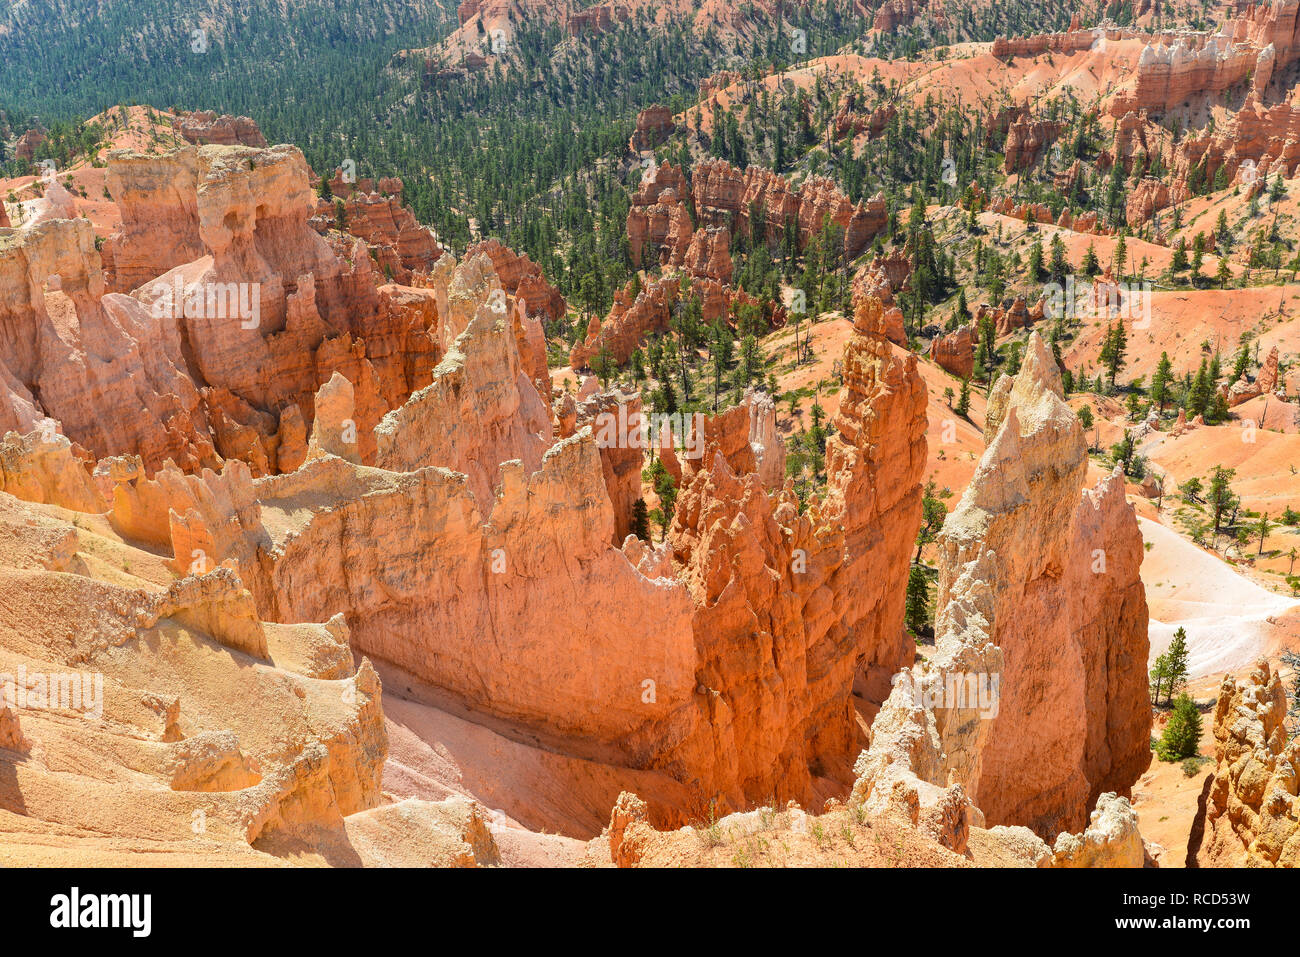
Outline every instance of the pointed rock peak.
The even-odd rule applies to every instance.
[[[985,445],[991,444],[1000,429],[1010,401],[1011,392],[1015,381],[1008,375],[1004,373],[999,378],[987,397],[984,431]]]
[[[1031,385],[1040,391],[1050,391],[1059,397],[1063,397],[1063,388],[1059,368],[1051,349],[1036,330],[1031,335],[1027,343],[1021,369],[1017,377],[1017,383],[1023,389]]]
[[[357,464],[360,463],[357,429],[355,418],[355,396],[353,383],[336,370],[327,382],[322,385],[316,393],[314,407],[315,412],[312,431],[308,441],[308,461],[329,453]]]
[[[855,307],[854,320],[854,329],[860,333],[884,337],[886,333],[886,326],[884,320],[884,307],[882,302],[878,297],[869,295],[859,299]]]

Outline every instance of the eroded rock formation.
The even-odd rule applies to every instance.
[[[968,379],[973,375],[975,344],[978,334],[978,325],[972,321],[962,325],[952,332],[935,338],[930,345],[930,357],[945,370],[963,379]]]
[[[787,223],[794,222],[798,228],[800,248],[804,248],[829,222],[842,229],[846,255],[855,257],[885,225],[887,213],[883,196],[874,197],[865,203],[854,204],[827,179],[811,176],[795,191],[783,177],[761,167],[751,166],[742,172],[722,159],[711,159],[698,164],[691,175],[696,214],[702,226],[729,226],[741,236],[750,236],[752,209],[762,213],[765,240],[776,243]]]
[[[532,262],[527,254],[518,254],[492,237],[484,242],[472,245],[466,251],[465,258],[469,259],[481,253],[489,257],[503,289],[509,294],[525,302],[528,315],[553,320],[563,317],[568,306],[562,294],[545,279],[540,266]]]
[[[806,791],[811,767],[844,769],[858,740],[850,692],[856,686],[868,700],[882,700],[891,675],[913,655],[902,622],[901,590],[919,506],[919,478],[925,455],[924,390],[913,358],[896,358],[883,334],[881,303],[863,299],[856,308],[855,333],[845,351],[845,393],[827,451],[828,491],[802,515],[790,486],[774,498],[766,493],[751,440],[751,412],[742,405],[705,425],[700,459],[686,462],[671,537],[676,559],[683,564],[694,604],[694,627],[714,724],[735,741],[736,772],[751,800],[769,788],[782,798]],[[752,416],[761,421],[767,412],[751,397]]]
[[[633,264],[640,268],[652,266],[656,262],[662,266],[681,261],[690,243],[694,229],[685,201],[688,194],[687,180],[681,169],[669,163],[655,168],[652,175],[645,179],[633,198],[627,221],[627,232]]]
[[[1005,156],[1004,165],[1005,171],[1009,173],[1025,169],[1033,165],[1041,155],[1056,140],[1064,127],[1063,123],[1045,120],[1034,121],[1015,121],[1009,125],[1004,148]]]
[[[1297,781],[1300,776],[1300,736],[1289,739],[1286,726],[1287,700],[1279,673],[1262,658],[1241,682],[1226,675],[1220,688],[1213,717],[1216,771],[1208,781],[1193,833],[1200,832],[1200,848],[1192,847],[1199,866],[1300,866],[1300,800],[1297,796]]]
[[[197,145],[240,145],[259,148],[268,146],[265,138],[254,120],[246,116],[218,115],[210,110],[180,114],[176,119],[175,125],[178,132],[187,142]]]
[[[1059,372],[1049,349],[1037,333],[1031,335],[1022,369],[1014,381],[1004,375],[990,398],[986,429],[990,444],[960,502],[945,522],[940,538],[940,573],[936,617],[936,654],[925,664],[898,675],[893,692],[874,724],[872,747],[859,759],[854,799],[867,805],[911,801],[939,827],[950,829],[963,801],[979,809],[988,824],[1025,825],[1047,840],[1061,831],[1080,831],[1102,792],[1125,794],[1150,761],[1145,594],[1138,574],[1143,542],[1118,472],[1090,491],[1082,491],[1087,462],[1081,425],[1061,397]]]
[[[770,491],[784,471],[773,403],[758,395],[704,425],[705,459],[688,460],[669,550],[630,539],[616,548],[617,506],[639,490],[640,451],[602,450],[592,430],[598,412],[639,411],[633,399],[591,396],[583,413],[560,411],[566,437],[552,443],[548,408],[523,370],[509,319],[493,309],[492,284],[452,277],[449,297],[470,292],[476,309],[427,386],[376,428],[376,469],[349,462],[331,442],[349,413],[345,384],[337,376],[320,394],[321,409],[305,463],[295,472],[251,481],[246,468],[191,479],[171,472],[155,487],[124,468],[114,479],[114,514],[150,539],[169,541],[178,563],[195,553],[238,569],[259,617],[284,624],[340,620],[353,648],[430,684],[462,706],[523,730],[552,750],[618,766],[653,771],[690,788],[698,800],[736,808],[777,793],[807,800],[819,776],[848,782],[848,765],[858,740],[852,690],[879,698],[912,651],[902,627],[902,584],[919,508],[919,478],[924,459],[924,390],[913,360],[895,357],[880,332],[881,305],[864,301],[845,359],[845,393],[828,450],[829,492],[802,516],[792,490]],[[680,820],[694,809],[667,790],[654,797],[661,820]],[[457,276],[478,274],[485,256],[456,268]],[[637,641],[624,641],[627,621],[639,621]]]
[[[333,200],[319,199],[310,224],[320,233],[339,226],[348,233],[366,241],[380,271],[390,281],[409,285],[416,274],[429,273],[443,252],[432,230],[419,224],[411,211],[402,205],[401,197],[403,185],[400,179],[382,179],[378,189],[369,189],[370,183],[364,180],[354,189],[340,190]]]
[[[633,152],[653,149],[668,138],[675,128],[672,112],[667,106],[653,105],[640,111],[637,117],[635,127],[629,142],[629,149]]]

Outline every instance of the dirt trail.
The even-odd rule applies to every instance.
[[[1300,602],[1270,591],[1253,582],[1216,557],[1199,548],[1165,526],[1141,517],[1139,521],[1145,540],[1153,544],[1143,561],[1142,574],[1151,613],[1150,634],[1152,659],[1167,648],[1174,631],[1180,626],[1186,628],[1190,653],[1189,666],[1192,678],[1250,667],[1255,658],[1275,646],[1280,619],[1294,617]]]

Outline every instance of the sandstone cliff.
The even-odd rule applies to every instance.
[[[210,110],[180,114],[175,121],[175,127],[187,142],[197,145],[240,145],[252,147],[264,147],[268,144],[255,121],[246,116],[218,115]]]
[[[106,243],[114,266],[107,285],[133,292],[131,299],[103,297],[146,312],[188,382],[169,390],[179,397],[198,390],[198,407],[187,411],[190,420],[171,431],[198,448],[187,453],[112,437],[92,445],[67,423],[68,435],[99,454],[139,453],[152,471],[170,456],[187,470],[215,462],[205,442],[221,457],[245,459],[259,475],[291,467],[300,462],[316,389],[338,371],[354,384],[363,458],[374,455],[370,432],[381,416],[427,382],[441,352],[436,288],[427,293],[379,284],[367,244],[360,239],[323,239],[307,223],[315,204],[302,154],[288,146],[259,151],[243,147],[204,146],[159,156],[118,153],[110,157],[108,180],[122,214],[123,228]],[[408,264],[427,269],[430,250],[406,246],[401,225],[372,232],[381,259],[386,249],[414,257]],[[105,416],[104,429],[119,425],[112,416]],[[99,267],[93,256],[85,256],[93,270]]]

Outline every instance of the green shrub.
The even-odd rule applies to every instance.
[[[1182,694],[1175,700],[1173,711],[1162,735],[1156,746],[1156,751],[1161,760],[1169,762],[1177,761],[1195,755],[1199,746],[1202,725],[1200,714],[1195,704],[1188,695]]]

